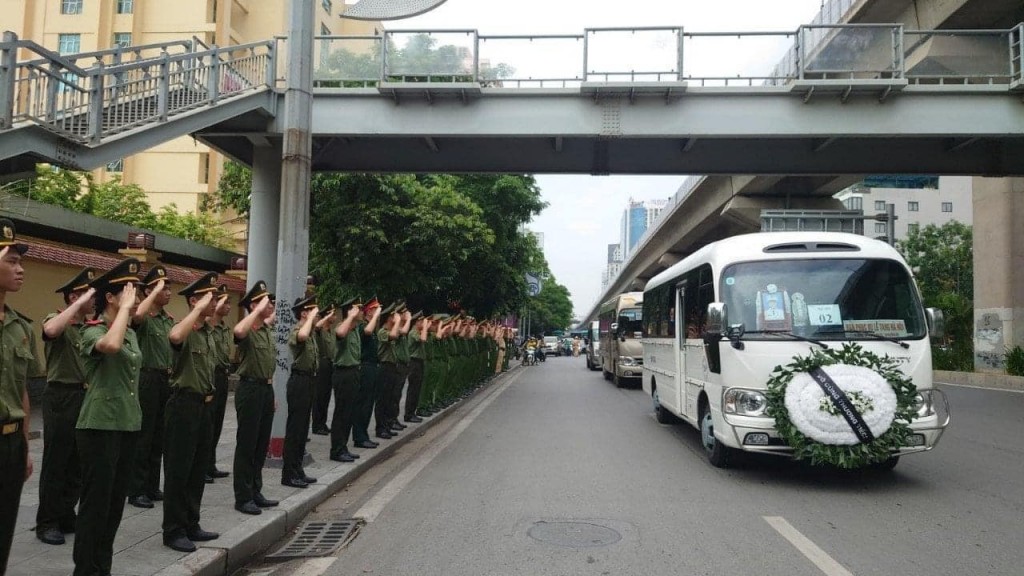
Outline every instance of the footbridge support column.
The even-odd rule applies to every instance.
[[[281,180],[281,146],[254,147],[252,171],[252,185],[250,203],[247,255],[247,289],[259,280],[264,280],[272,290],[276,290],[277,258]]]
[[[974,177],[973,182],[973,224],[974,310],[974,370],[981,372],[1005,372],[1004,354],[1007,348],[1024,344],[1024,245],[1021,241],[1024,236],[1024,178],[996,178]]]

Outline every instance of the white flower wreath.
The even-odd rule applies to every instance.
[[[818,383],[806,371],[794,374],[785,391],[785,405],[794,426],[807,437],[827,445],[855,445],[861,442]],[[897,398],[892,386],[880,375],[870,368],[845,364],[833,364],[820,368],[825,371],[856,407],[862,418],[876,438],[887,432],[895,419]]]

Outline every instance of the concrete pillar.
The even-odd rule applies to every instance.
[[[247,289],[259,280],[265,280],[272,291],[276,290],[277,262],[277,254],[281,176],[281,150],[280,145],[254,148],[250,204],[247,256]]]
[[[1024,344],[1024,246],[1020,243],[1024,233],[1024,178],[996,178],[974,177],[973,182],[973,223],[974,311],[975,328],[974,332],[975,370],[981,372],[1001,372],[1005,370],[1004,355],[1007,348]]]

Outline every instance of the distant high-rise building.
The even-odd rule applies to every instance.
[[[606,288],[609,282],[617,276],[621,269],[623,262],[623,256],[621,244],[609,244],[607,247],[607,265],[606,269],[602,274],[602,291]]]
[[[895,206],[895,239],[900,240],[905,239],[911,229],[919,229],[930,224],[941,225],[953,220],[969,225],[973,223],[972,176],[910,177],[881,176],[867,178],[864,182],[841,191],[835,196],[850,210],[862,210],[867,215],[885,213],[887,203]],[[864,225],[864,235],[872,237],[885,237],[887,223],[867,220]]]
[[[621,220],[620,239],[620,246],[622,246],[623,260],[629,257],[647,230],[654,222],[667,204],[667,199],[637,201],[630,198]]]

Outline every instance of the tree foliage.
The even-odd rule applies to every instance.
[[[572,317],[572,306],[570,293],[566,287],[558,283],[553,275],[549,273],[543,283],[541,293],[528,299],[526,309],[529,319],[529,329],[532,334],[537,335],[547,334],[554,330],[563,330],[569,327]]]
[[[230,239],[218,220],[207,212],[179,214],[174,204],[166,206],[157,214],[150,208],[145,191],[136,184],[124,184],[117,178],[101,183],[96,182],[91,173],[60,170],[55,171],[46,165],[37,165],[35,178],[16,182],[9,187],[11,193],[78,212],[140,228],[154,230],[208,245],[225,248],[231,247]]]
[[[973,244],[971,227],[954,220],[942,226],[929,225],[919,230],[911,229],[906,239],[898,243],[898,248],[914,271],[924,305],[941,309],[945,315],[946,339],[944,345],[935,348],[934,361],[936,369],[973,371]]]
[[[240,217],[248,217],[250,201],[252,174],[249,168],[239,163],[232,161],[225,161],[216,193],[204,197],[202,207],[204,211],[213,211],[222,212],[231,209]]]

